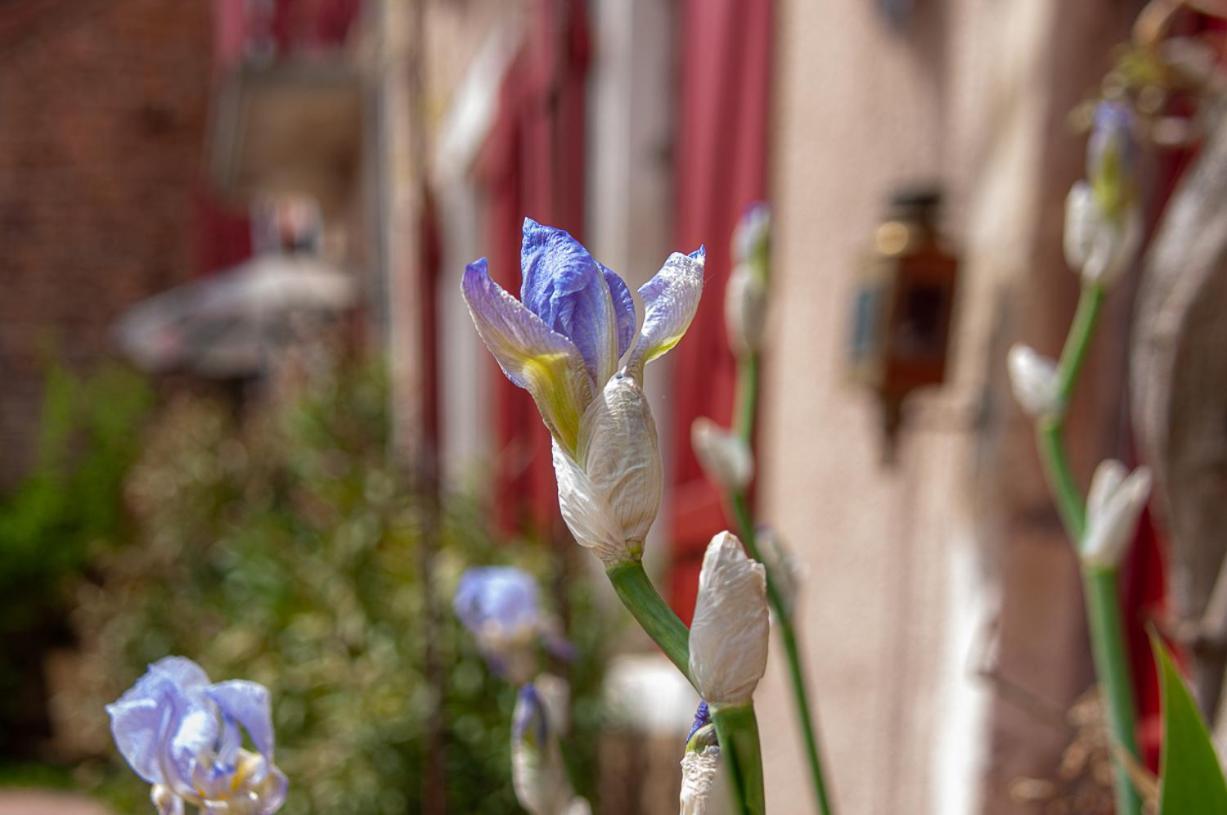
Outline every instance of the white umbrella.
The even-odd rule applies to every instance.
[[[299,340],[303,329],[322,318],[329,319],[355,305],[357,289],[351,276],[315,258],[278,254],[261,255],[215,276],[172,289],[137,304],[122,316],[117,325],[118,341],[124,353],[140,368],[153,372],[189,370],[202,375],[224,377],[246,375],[263,370],[269,352]]]

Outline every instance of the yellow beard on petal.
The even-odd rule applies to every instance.
[[[521,363],[521,372],[548,428],[563,448],[573,455],[577,447],[581,414],[584,406],[577,404],[570,385],[570,356],[565,353],[548,353],[526,357]]]

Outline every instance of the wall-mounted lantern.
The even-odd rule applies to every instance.
[[[935,187],[902,188],[891,195],[888,213],[875,229],[871,252],[860,272],[855,293],[848,363],[851,379],[873,390],[881,407],[885,462],[891,462],[903,417],[902,402],[912,390],[944,382],[959,260],[947,246],[938,228],[942,193]]]

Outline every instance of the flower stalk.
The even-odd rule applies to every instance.
[[[1064,438],[1065,407],[1069,402],[1085,362],[1105,297],[1105,287],[1099,283],[1089,283],[1083,286],[1076,312],[1058,364],[1058,391],[1061,410],[1037,419],[1037,440],[1042,462],[1061,518],[1069,536],[1080,554],[1086,539],[1087,527],[1086,504],[1071,468]],[[1113,742],[1134,758],[1138,757],[1136,738],[1136,715],[1118,589],[1119,569],[1115,566],[1097,566],[1084,563],[1082,567],[1087,619],[1097,677],[1101,686],[1109,729]],[[1122,815],[1140,815],[1141,800],[1129,777],[1127,767],[1114,756],[1116,811]]]
[[[722,758],[726,761],[736,795],[734,796],[740,815],[765,815],[766,809],[759,732],[753,703],[742,705],[732,705],[713,708],[712,717],[718,736]]]
[[[831,815],[834,811],[825,778],[817,725],[808,694],[804,665],[792,617],[792,604],[781,589],[782,576],[767,568],[767,597],[784,650],[797,718],[801,728],[807,763],[820,815]],[[760,390],[762,324],[761,320],[752,342],[735,341],[731,344],[737,360],[733,430],[752,451]],[[761,309],[766,307],[766,280],[769,270],[769,222],[765,208],[755,207],[748,213],[734,241],[734,251],[741,263],[754,268],[762,280],[764,289]],[[767,564],[757,540],[756,528],[745,485],[726,488],[726,501],[747,552],[752,559]],[[733,340],[746,332],[729,320],[728,333]],[[737,310],[726,305],[728,314]]]
[[[656,643],[675,666],[690,680],[689,659],[689,630],[662,598],[651,582],[640,560],[629,560],[610,566],[605,572],[620,600],[644,630]]]

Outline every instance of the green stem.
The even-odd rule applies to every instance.
[[[759,387],[759,360],[757,354],[751,354],[738,360],[736,386],[734,428],[748,446],[752,448],[756,416]]]
[[[689,638],[688,629],[661,597],[649,579],[640,561],[636,560],[617,564],[607,569],[607,575],[621,601],[648,634],[686,678],[690,679],[688,642]]]
[[[1090,344],[1102,309],[1105,294],[1102,286],[1092,285],[1083,289],[1058,365],[1058,400],[1060,407],[1055,414],[1041,418],[1037,424],[1037,442],[1060,515],[1069,535],[1079,549],[1085,530],[1085,504],[1070,465],[1064,442],[1065,413],[1089,351]]]
[[[1123,630],[1116,569],[1089,567],[1083,570],[1084,590],[1094,658],[1103,693],[1103,705],[1113,742],[1134,757],[1138,757],[1135,711],[1130,670]],[[1121,815],[1140,815],[1142,801],[1133,786],[1126,768],[1118,755],[1114,754],[1116,810]]]
[[[744,815],[765,815],[766,810],[760,742],[757,721],[753,704],[724,706],[712,709],[712,716],[718,735],[722,760],[726,761],[735,790],[739,814]]]
[[[776,626],[784,646],[794,700],[802,731],[811,778],[821,815],[832,815],[833,811],[823,769],[817,729],[808,696],[803,663],[790,611],[769,568],[767,574],[768,601],[774,613]],[[735,491],[728,495],[742,540],[750,557],[765,564],[758,546],[752,517],[744,492]]]
[[[1084,364],[1102,308],[1105,294],[1102,285],[1084,286],[1057,368],[1059,408],[1055,414],[1039,418],[1037,425],[1037,444],[1061,519],[1077,551],[1081,550],[1087,525],[1085,501],[1072,470],[1065,444],[1064,433],[1065,413]],[[1105,711],[1113,744],[1137,758],[1136,727],[1131,675],[1124,636],[1115,569],[1083,568],[1084,591],[1089,632],[1097,676],[1102,690]],[[1116,805],[1117,815],[1140,815],[1142,805],[1125,767],[1114,754]]]
[[[824,773],[817,725],[808,696],[804,667],[791,614],[779,590],[778,584],[768,568],[767,581],[768,600],[776,618],[776,626],[784,646],[795,707],[801,729],[814,792],[821,815],[832,815],[833,809]],[[751,354],[738,359],[735,419],[737,432],[749,446],[753,444],[759,386],[759,354]],[[743,544],[752,559],[765,563],[758,547],[753,516],[744,490],[734,490],[728,497]]]
[[[1063,420],[1056,417],[1044,417],[1039,420],[1036,427],[1037,442],[1052,493],[1063,524],[1071,540],[1077,542],[1082,540],[1086,525],[1084,501],[1073,474],[1065,448],[1063,433]],[[1076,548],[1080,548],[1080,544],[1075,543]]]

